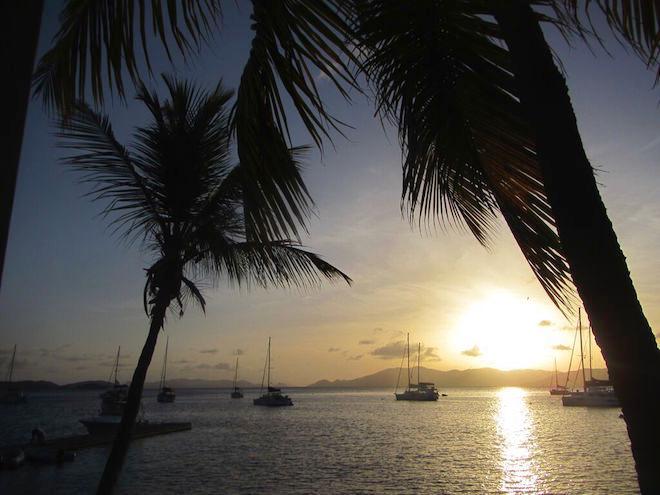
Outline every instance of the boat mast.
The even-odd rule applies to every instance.
[[[584,391],[587,391],[585,367],[584,366],[584,358],[583,341],[582,337],[581,316],[581,311],[578,307],[578,319],[579,331],[580,341],[581,361],[582,373],[583,377]]]
[[[558,373],[557,366],[556,357],[554,358],[555,374],[555,383],[557,388],[559,387],[558,378]]]
[[[589,371],[590,380],[593,380],[592,361],[592,354],[591,339],[592,329],[590,324],[588,334],[589,343],[588,345],[589,355],[589,367],[590,373]]]
[[[10,363],[8,377],[8,384],[10,384],[12,380],[15,361],[15,358],[17,346],[16,343],[13,350],[12,357]]]
[[[417,379],[418,385],[419,388],[420,378],[420,369],[421,343],[418,343],[418,367],[417,365],[418,371],[417,375],[418,381]]]
[[[113,374],[114,376],[114,384],[117,385],[119,384],[118,379],[118,369],[120,353],[121,346],[119,346],[118,349],[117,353],[113,372],[111,372],[110,379],[112,379]]]
[[[161,390],[165,385],[166,375],[167,355],[168,355],[169,335],[168,334],[166,342],[166,346],[164,358],[163,367],[161,375],[161,381],[160,386]]]
[[[236,359],[235,374],[234,379],[234,383],[233,385],[235,391],[237,387],[237,379],[238,361],[238,355]]]
[[[407,364],[408,384],[408,388],[410,391],[411,385],[410,364],[410,359],[409,338],[409,332],[407,335]]]
[[[270,352],[271,344],[271,337],[269,337],[268,346],[267,367],[268,367],[267,372],[267,387],[270,388],[270,382],[271,362],[271,356]]]

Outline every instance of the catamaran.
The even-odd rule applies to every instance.
[[[166,346],[160,383],[159,390],[160,390],[157,396],[157,401],[160,403],[170,403],[174,402],[176,395],[174,391],[171,387],[166,386],[166,371],[168,350],[169,340],[169,335],[166,341]]]
[[[585,407],[620,407],[620,403],[611,383],[609,380],[594,379],[592,375],[591,331],[591,326],[588,333],[589,351],[589,379],[587,381],[584,363],[584,354],[581,321],[581,314],[579,310],[578,319],[580,343],[582,376],[584,385],[583,392],[576,391],[562,397],[562,402],[563,406],[572,407],[580,406]]]
[[[238,362],[238,357],[237,355],[235,369],[235,373],[233,383],[233,390],[231,393],[231,398],[233,399],[244,398],[243,394],[240,389],[237,385]]]
[[[406,389],[403,393],[397,393],[403,362],[403,357],[399,373],[399,377],[397,380],[397,385],[395,391],[396,400],[413,401],[437,401],[439,397],[439,394],[434,384],[430,382],[421,382],[420,377],[421,343],[418,344],[418,348],[417,379],[417,384],[411,384],[410,359],[409,334],[408,332],[407,337],[406,355],[407,353],[407,367],[408,385]]]
[[[253,400],[254,405],[274,407],[285,406],[293,406],[293,403],[289,396],[281,394],[281,389],[270,386],[271,358],[270,350],[271,346],[271,339],[269,336],[268,343],[267,357],[265,365],[264,374],[267,372],[267,384],[266,393],[262,394],[260,397]],[[262,376],[261,392],[263,392],[263,385],[264,377]]]
[[[12,384],[13,373],[14,369],[17,346],[15,344],[13,351],[8,370],[7,380],[6,381],[6,389],[4,394],[0,396],[0,404],[14,404],[25,403],[27,399],[24,393],[16,386]]]

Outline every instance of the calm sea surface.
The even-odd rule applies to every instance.
[[[252,406],[253,392],[248,391],[243,400],[230,400],[227,391],[205,390],[179,390],[175,404],[157,404],[154,391],[147,391],[143,405],[149,420],[192,421],[193,430],[133,442],[120,483],[120,492],[131,494],[307,493],[322,494],[466,494],[490,493],[561,494],[629,494],[638,493],[625,425],[617,409],[562,408],[560,398],[552,397],[544,390],[504,388],[500,389],[448,389],[437,403],[396,402],[390,390],[335,390],[289,389],[295,407],[272,409]],[[94,414],[98,407],[98,391],[82,392],[31,394],[27,405],[0,408],[0,445],[29,439],[30,429],[39,424],[50,437],[85,432],[76,419]],[[26,466],[16,471],[0,471],[0,494],[92,494],[109,450],[104,447],[80,451],[75,461],[61,466]]]

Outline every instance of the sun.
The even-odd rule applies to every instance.
[[[452,349],[477,367],[487,366],[504,370],[542,367],[546,369],[553,358],[554,329],[548,324],[539,324],[544,321],[548,322],[554,315],[552,309],[507,291],[493,291],[483,298],[471,304],[459,317],[453,330]]]

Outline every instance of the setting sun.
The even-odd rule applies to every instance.
[[[549,315],[553,314],[551,309],[509,292],[499,291],[494,292],[469,306],[459,318],[454,329],[453,347],[455,351],[474,360],[475,365],[493,367],[504,370],[526,368],[547,367],[551,362],[553,354],[552,348],[555,329],[549,324]],[[546,320],[549,325],[539,325]]]

